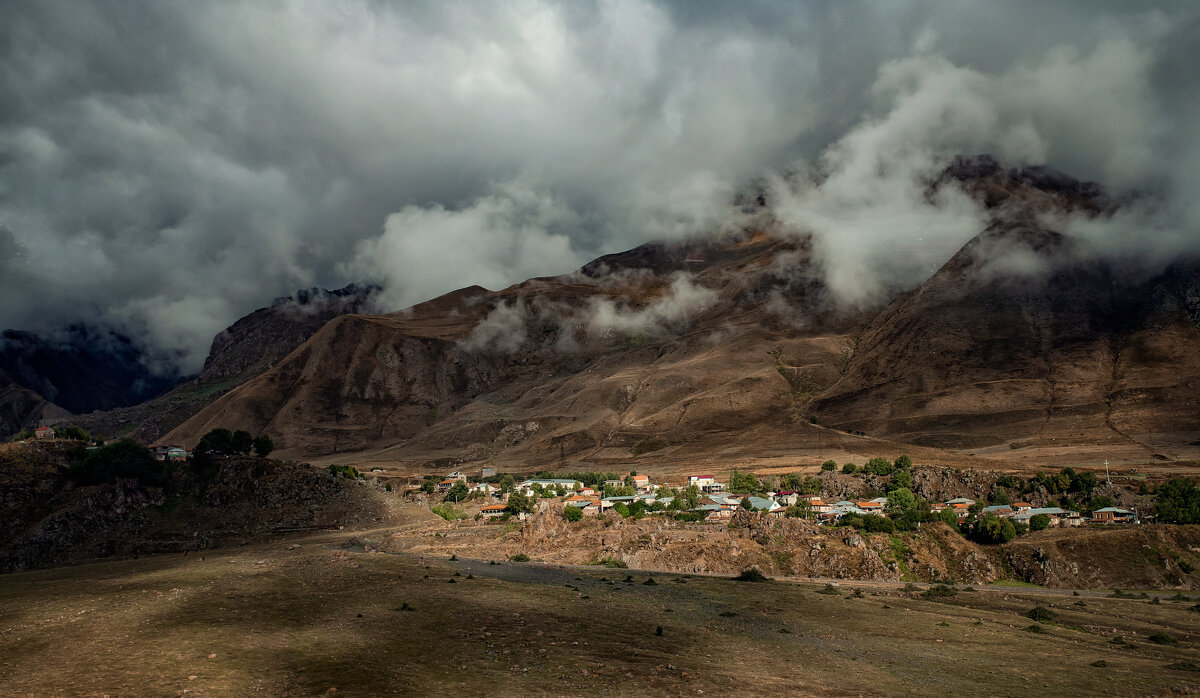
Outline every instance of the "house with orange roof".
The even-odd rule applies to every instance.
[[[507,510],[507,505],[503,504],[492,504],[483,507],[480,512],[485,518],[494,519],[504,515]]]

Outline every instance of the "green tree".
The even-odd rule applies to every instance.
[[[1155,512],[1159,520],[1166,523],[1189,524],[1200,523],[1200,491],[1193,480],[1185,478],[1176,478],[1160,485],[1156,490]]]
[[[888,498],[888,505],[890,509],[903,512],[909,511],[914,509],[916,504],[916,499],[912,491],[906,488],[898,488],[889,493]]]
[[[267,458],[274,448],[273,440],[265,434],[258,437],[253,440],[253,449],[256,455],[261,458]]]
[[[731,471],[730,480],[730,490],[737,493],[749,493],[753,494],[760,491],[760,484],[756,478],[751,474],[742,472],[735,469]]]
[[[62,439],[86,441],[90,441],[92,437],[88,432],[77,426],[71,425],[60,426],[54,427],[54,431],[56,438]]]
[[[700,493],[699,487],[696,485],[689,485],[684,491],[681,496],[685,509],[690,510],[694,509],[699,505]]]
[[[82,457],[72,462],[68,468],[68,478],[81,485],[89,485],[105,483],[114,483],[119,479],[135,479],[145,485],[156,485],[161,483],[164,475],[163,464],[155,460],[150,450],[143,445],[130,439],[123,439],[110,445],[101,447],[92,451],[85,451],[81,446]]]
[[[911,470],[898,470],[893,473],[890,481],[887,486],[887,490],[903,489],[907,489],[911,490],[913,484]]]
[[[995,544],[1006,543],[1016,538],[1016,531],[1012,521],[988,514],[976,521],[974,532],[977,541],[987,544]]]
[[[467,498],[469,494],[469,488],[464,482],[458,481],[453,484],[442,501],[460,502]]]
[[[823,463],[821,467],[822,471],[832,471],[836,469],[837,465],[836,461],[832,460],[828,460]]]
[[[529,500],[524,493],[517,491],[513,491],[509,496],[507,503],[507,509],[513,513],[527,512],[532,510],[532,506]]]
[[[793,472],[782,475],[781,482],[781,489],[789,491],[798,491],[802,482],[802,476],[798,473]]]
[[[957,529],[958,523],[958,519],[956,511],[952,507],[948,507],[941,510],[938,514],[938,518],[945,523]]]
[[[421,484],[420,489],[421,491],[427,493],[431,493],[435,491],[436,487],[435,483],[432,479],[427,479]]]
[[[576,506],[566,506],[564,509],[564,515],[567,521],[572,522],[576,522],[582,520],[583,516],[583,512],[581,508]]]
[[[214,428],[202,436],[193,451],[194,455],[221,455],[233,453],[233,434],[230,430],[223,428]]]
[[[1048,528],[1050,521],[1050,516],[1043,514],[1038,514],[1031,517],[1029,524],[1030,531],[1039,531]]]
[[[253,438],[250,433],[244,430],[237,430],[232,434],[230,447],[233,453],[244,455],[248,455],[251,451],[253,447]]]
[[[911,458],[906,455],[900,455],[894,462],[894,467],[897,469],[911,469],[913,464]]]
[[[846,474],[854,474],[857,470],[857,465],[851,462],[843,465],[842,472]]]
[[[813,494],[820,494],[822,489],[822,484],[820,480],[814,477],[808,476],[810,477],[805,477],[801,484],[799,491],[802,494],[808,495]]]
[[[753,506],[751,501],[749,497],[744,497],[740,503],[740,507],[745,510],[752,510]]]
[[[499,482],[500,491],[504,494],[508,494],[512,491],[516,484],[515,478],[511,474],[505,473],[501,478]]]
[[[864,469],[868,473],[873,475],[882,476],[889,475],[893,471],[894,467],[891,461],[881,457],[876,457],[869,460]]]

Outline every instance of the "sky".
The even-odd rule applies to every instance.
[[[1120,254],[1175,253],[1200,247],[1200,169],[1199,4],[1191,2],[1022,1],[653,2],[643,0],[468,2],[137,0],[114,2],[6,0],[0,14],[0,327],[45,330],[81,321],[120,328],[190,371],[199,369],[213,335],[247,312],[300,288],[372,281],[384,285],[381,310],[394,310],[473,283],[495,289],[532,277],[570,272],[595,257],[655,240],[710,234],[739,225],[735,196],[750,186],[765,186],[781,224],[817,239],[831,287],[851,303],[866,302],[883,287],[869,279],[909,279],[934,258],[897,270],[896,251],[919,246],[943,256],[977,233],[982,214],[974,203],[951,192],[929,202],[923,183],[957,153],[991,153],[1012,166],[1045,163],[1138,201],[1112,220],[1060,222]]]

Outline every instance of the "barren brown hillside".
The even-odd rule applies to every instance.
[[[935,187],[961,181],[993,209],[997,222],[971,241],[928,281],[884,307],[849,310],[830,296],[808,239],[775,232],[769,218],[755,231],[692,243],[652,244],[598,259],[572,275],[531,280],[494,293],[474,286],[390,315],[337,317],[270,370],[226,395],[164,438],[189,444],[217,425],[271,434],[283,453],[322,462],[354,462],[405,472],[486,463],[519,472],[560,468],[635,469],[674,477],[697,469],[749,468],[764,473],[813,467],[829,457],[842,462],[906,452],[925,464],[1021,469],[1067,464],[1085,467],[1174,465],[1200,456],[1200,406],[1194,393],[1200,376],[1200,265],[1182,262],[1164,270],[1134,271],[1093,255],[1077,241],[1030,224],[1031,212],[1056,207],[1098,215],[1110,205],[1098,188],[1040,168],[1005,172],[986,159],[958,162]]]

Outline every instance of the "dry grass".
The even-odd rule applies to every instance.
[[[8,693],[239,694],[261,691],[270,694],[323,693],[332,688],[356,694],[458,692],[470,695],[719,692],[723,687],[787,693],[977,694],[1051,692],[1077,695],[1154,692],[1190,684],[1190,673],[1163,669],[1165,664],[1199,662],[1200,614],[1184,613],[1182,605],[1088,598],[1084,607],[1068,596],[962,592],[950,601],[932,602],[895,592],[859,598],[813,594],[817,588],[782,584],[740,584],[731,580],[656,574],[657,586],[644,585],[646,574],[602,569],[560,569],[522,563],[450,562],[406,556],[346,552],[331,534],[290,550],[280,543],[215,554],[102,563],[0,577],[0,683]],[[1061,615],[1045,635],[1026,634],[1024,613],[1037,602],[1051,606]],[[1163,630],[1183,640],[1174,647],[1151,646],[1143,638]],[[1118,633],[1136,647],[1108,642]]]

